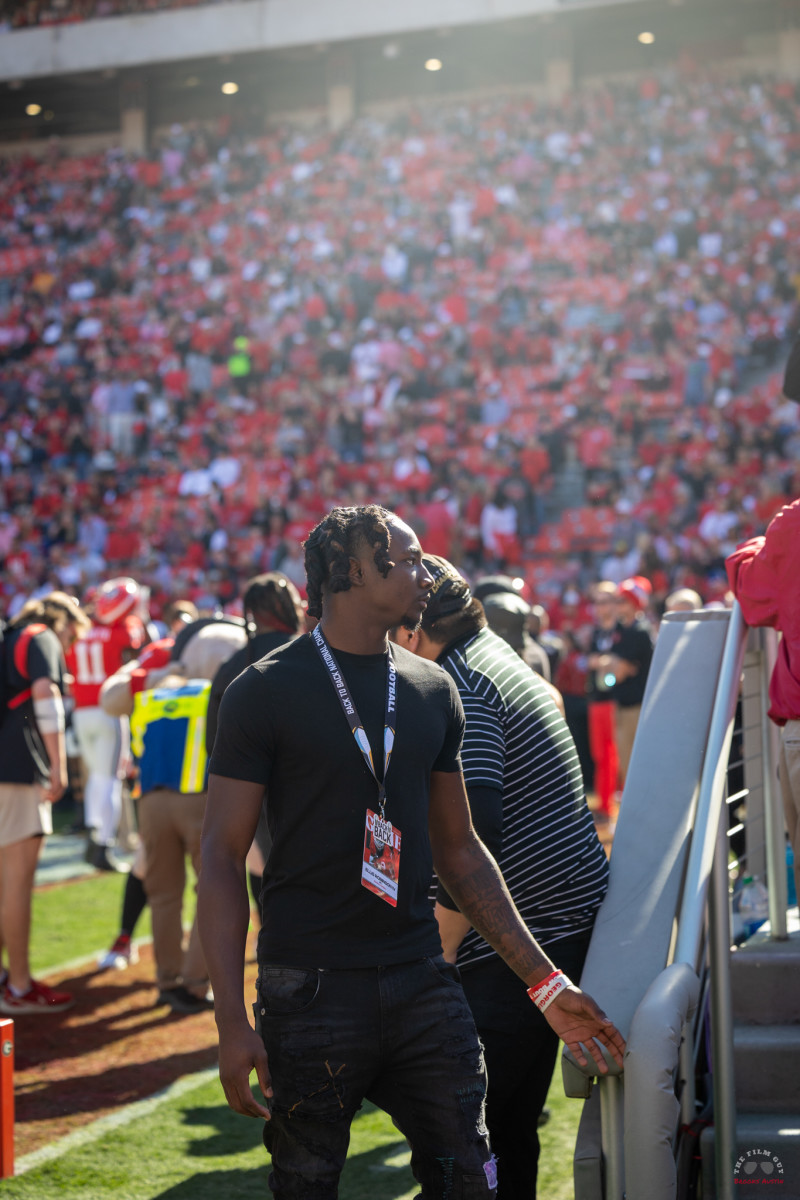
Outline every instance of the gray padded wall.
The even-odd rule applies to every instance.
[[[581,982],[627,1036],[635,1010],[654,977],[667,965],[667,957],[679,898],[710,721],[729,618],[727,611],[671,614],[661,623],[619,816],[611,858],[609,890],[598,915]]]
[[[599,913],[580,983],[601,1005],[627,1038],[636,1009],[653,980],[667,965],[677,907],[679,903],[710,722],[729,620],[728,611],[669,614],[662,622],[655,649],[611,855],[609,889]],[[586,1200],[596,1195],[600,1180],[598,1132],[587,1111],[587,1121],[582,1124],[576,1149],[576,1198]],[[568,1094],[575,1094],[574,1059],[564,1050],[564,1079]],[[597,1176],[593,1185],[591,1161],[596,1158]],[[595,1113],[596,1095],[589,1104]]]

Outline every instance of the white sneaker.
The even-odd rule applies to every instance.
[[[138,961],[138,950],[131,940],[130,936],[126,934],[120,934],[108,952],[99,959],[98,966],[99,970],[114,969],[121,970]]]

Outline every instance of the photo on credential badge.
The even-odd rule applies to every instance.
[[[362,885],[388,903],[393,907],[397,907],[401,840],[400,831],[394,828],[391,823],[368,809],[366,821],[365,840],[362,867]]]

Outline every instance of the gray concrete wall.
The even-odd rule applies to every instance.
[[[237,3],[98,20],[0,34],[0,80],[43,77],[95,69],[100,65],[118,68],[362,38],[512,19],[534,14],[563,11],[560,0],[406,0],[401,6],[388,0],[243,0]],[[592,7],[592,0],[571,0],[570,8]],[[615,0],[619,3],[635,4],[642,0]]]

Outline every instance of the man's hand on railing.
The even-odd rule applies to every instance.
[[[580,1067],[587,1067],[588,1061],[584,1049],[589,1053],[600,1074],[608,1074],[608,1066],[599,1047],[605,1047],[619,1067],[623,1067],[623,1058],[626,1047],[621,1033],[591,997],[571,983],[565,990],[561,991],[547,1008],[543,1015],[550,1025],[574,1056]]]

